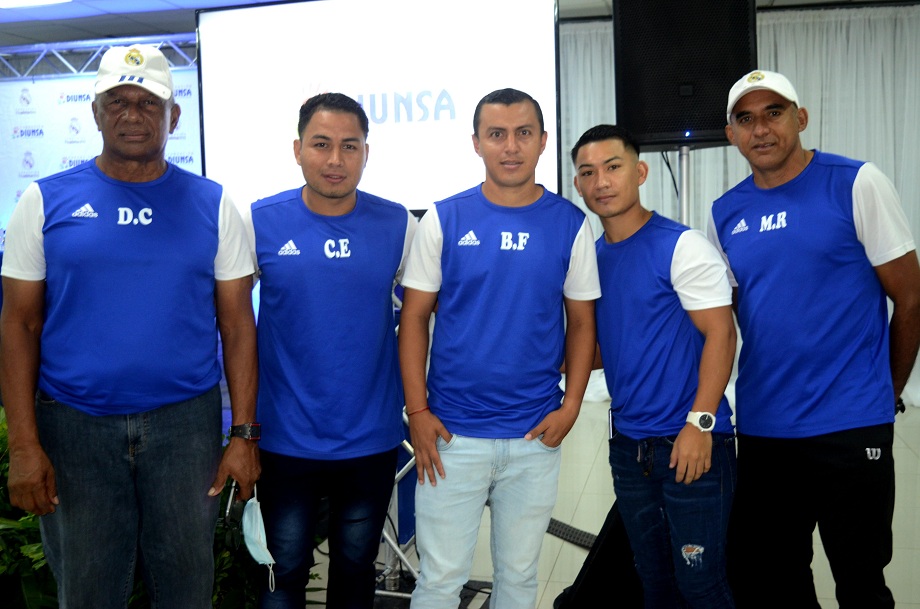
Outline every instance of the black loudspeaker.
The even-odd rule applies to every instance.
[[[727,145],[725,111],[728,93],[732,85],[746,73],[756,69],[756,0],[613,0],[614,52],[617,123],[635,136],[644,151],[675,149],[685,146],[696,148]]]
[[[635,569],[633,555],[619,509],[614,501],[603,526],[588,554],[581,569],[572,585],[566,588],[553,602],[554,609],[581,609],[588,607],[604,606],[614,609],[643,609],[644,605],[642,585]],[[604,599],[603,603],[597,599]]]

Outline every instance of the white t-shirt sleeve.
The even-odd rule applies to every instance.
[[[690,229],[682,233],[675,246],[671,264],[671,281],[685,311],[692,311],[732,305],[732,289],[729,283],[726,265],[716,248],[701,231]]]
[[[244,227],[249,247],[251,251],[256,274],[258,276],[259,272],[258,261],[256,253],[256,248],[254,226],[252,214],[252,206],[250,205],[238,208]]]
[[[407,220],[403,251],[396,277],[397,282],[401,283],[405,270],[409,253],[419,224],[418,220],[412,212],[407,209]]]
[[[431,208],[422,217],[418,224],[406,262],[401,284],[405,287],[428,292],[439,292],[442,281],[441,258],[443,242],[443,234],[436,208]]]
[[[563,287],[563,293],[566,298],[579,301],[596,300],[601,296],[594,236],[587,217],[586,217],[573,242],[569,266]]]
[[[864,163],[858,172],[853,185],[853,216],[858,239],[863,244],[868,259],[873,266],[878,266],[895,259],[915,249],[915,243],[910,232],[909,223],[901,205],[900,198],[892,182],[873,163]]]
[[[708,241],[714,246],[721,258],[726,268],[728,280],[730,287],[737,287],[737,282],[731,270],[727,256],[722,248],[715,225],[713,217],[710,212],[707,230]]]
[[[239,211],[223,190],[219,210],[219,241],[217,254],[214,263],[215,280],[233,280],[252,275],[255,270],[254,234],[251,238],[247,235],[247,229]]]
[[[22,194],[8,221],[1,274],[10,278],[33,281],[45,280],[46,274],[42,227],[44,223],[43,198],[38,183],[31,183]]]

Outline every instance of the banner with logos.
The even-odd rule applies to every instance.
[[[0,201],[0,229],[5,229],[10,215],[25,188],[33,181],[75,166],[93,158],[102,151],[102,139],[96,127],[91,107],[95,74],[79,74],[31,80],[0,81]],[[196,68],[173,69],[175,96],[182,110],[178,126],[169,139],[166,150],[167,161],[189,171],[202,174],[198,78]]]

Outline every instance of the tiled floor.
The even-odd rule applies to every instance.
[[[614,499],[611,477],[607,457],[607,402],[585,402],[575,426],[563,444],[563,461],[557,501],[553,518],[577,528],[595,534],[599,531]],[[906,413],[897,416],[895,446],[897,498],[894,520],[894,557],[886,572],[887,581],[894,594],[899,609],[920,609],[920,408],[908,408]],[[538,609],[552,609],[554,599],[567,586],[572,584],[587,554],[587,550],[547,533],[544,540],[539,569]],[[814,564],[815,581],[823,609],[836,609],[832,578],[817,535],[815,539],[816,553]],[[489,521],[485,514],[470,579],[487,581],[491,579],[491,562],[488,543]],[[316,571],[325,576],[324,564],[319,564]],[[482,604],[473,601],[469,608],[474,609]],[[320,599],[324,594],[318,593],[308,598]],[[410,559],[415,562],[415,556],[410,551]]]

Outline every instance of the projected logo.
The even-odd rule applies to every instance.
[[[32,114],[36,113],[36,109],[32,105],[33,102],[30,90],[27,88],[23,88],[20,93],[19,98],[19,106],[16,110],[16,114]]]
[[[370,120],[375,124],[392,123],[452,120],[456,120],[456,109],[452,98],[446,88],[437,93],[427,90],[418,92],[357,94],[354,98],[365,110]]]
[[[12,134],[12,139],[35,139],[44,137],[44,129],[40,126],[14,126]]]
[[[176,100],[184,99],[188,99],[192,97],[192,92],[191,88],[187,87],[181,87],[175,89],[173,94]]]
[[[86,139],[82,134],[82,122],[76,117],[72,117],[69,122],[67,128],[67,133],[64,139],[65,143],[73,144],[80,143],[85,143]]]
[[[195,164],[195,159],[193,155],[187,154],[179,154],[175,155],[167,155],[167,161],[172,164],[182,166],[190,166]]]
[[[31,151],[26,151],[23,156],[18,176],[22,178],[35,178],[39,177],[39,173],[36,168],[36,161]]]
[[[92,102],[93,99],[91,95],[87,93],[72,93],[62,92],[59,97],[58,102],[59,105],[68,104],[77,104],[75,103],[83,104]]]
[[[72,168],[82,164],[93,159],[94,157],[83,158],[79,157],[63,157],[61,163],[60,168],[63,170]]]

